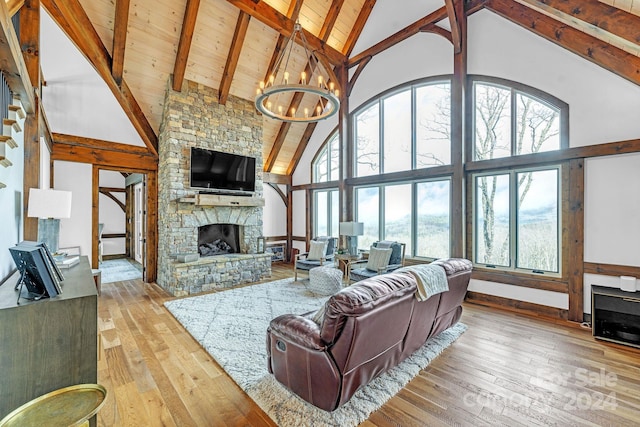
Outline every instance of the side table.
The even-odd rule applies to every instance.
[[[343,272],[343,277],[348,277],[349,271],[349,267],[352,262],[360,260],[360,255],[340,254],[335,254],[335,258],[338,264],[338,268]]]

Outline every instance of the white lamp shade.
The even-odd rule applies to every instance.
[[[70,218],[71,214],[71,210],[72,192],[48,189],[43,189],[31,188],[29,191],[28,217],[49,218]]]
[[[356,236],[363,235],[364,231],[364,224],[359,222],[340,222],[339,225],[339,234],[345,236]]]

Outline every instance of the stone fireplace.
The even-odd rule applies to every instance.
[[[271,275],[270,255],[256,253],[258,237],[262,236],[263,213],[262,150],[262,118],[257,115],[253,102],[230,96],[225,106],[218,104],[218,91],[186,80],[181,92],[174,91],[168,86],[159,138],[158,203],[158,284],[173,295],[180,296],[229,287],[258,280]],[[189,160],[191,146],[256,157],[256,191],[252,197],[214,196],[202,195],[189,187]],[[216,252],[215,256],[200,255],[198,261],[182,262],[178,260],[182,254],[196,255],[203,244],[212,244],[211,251]]]
[[[201,257],[223,255],[227,254],[240,253],[239,234],[240,236],[240,226],[236,224],[211,224],[198,227],[198,252]]]

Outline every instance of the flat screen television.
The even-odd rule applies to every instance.
[[[256,158],[200,148],[192,147],[190,159],[190,188],[204,190],[208,192],[235,193],[249,195],[255,191]]]

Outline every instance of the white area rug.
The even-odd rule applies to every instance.
[[[403,363],[378,377],[355,394],[349,402],[331,413],[318,409],[299,398],[280,385],[267,370],[266,333],[270,320],[281,314],[294,313],[300,314],[317,309],[328,297],[319,297],[308,290],[308,281],[302,282],[286,279],[268,283],[166,302],[165,306],[190,333],[256,403],[280,426],[356,426],[393,396],[466,330],[466,326],[460,323],[432,339]]]
[[[113,260],[106,260],[99,264],[99,268],[101,271],[101,283],[110,283],[120,281],[138,279],[142,278],[142,272],[127,259],[115,259]]]

